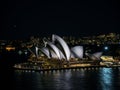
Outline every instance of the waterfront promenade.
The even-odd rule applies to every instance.
[[[51,71],[64,70],[75,69],[73,70],[83,69],[87,69],[87,70],[91,69],[104,68],[119,68],[120,66],[120,65],[113,65],[109,66],[105,65],[92,65],[88,66],[84,66],[70,67],[56,68],[42,68],[44,69],[36,68],[27,68],[23,67],[19,68],[20,67],[14,67],[15,70],[22,70],[35,71]]]

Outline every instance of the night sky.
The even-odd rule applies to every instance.
[[[15,0],[10,0],[6,1],[2,0],[5,2],[0,3],[1,7],[0,21],[0,39],[23,39],[27,38],[31,36],[41,36],[39,37],[46,36],[51,36],[52,33],[57,34],[61,36],[65,35],[66,36],[72,35],[75,36],[79,36],[83,35],[83,36],[100,34],[113,32],[118,33],[120,33],[120,27],[119,23],[120,11],[119,7],[120,3],[117,2],[119,1],[113,0],[77,0],[80,2],[70,0],[66,1],[58,0],[53,1],[51,0],[45,1],[47,0]]]

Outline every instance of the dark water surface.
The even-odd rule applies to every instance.
[[[39,72],[21,71],[15,70],[7,72],[9,73],[4,73],[4,77],[3,75],[2,80],[4,80],[3,84],[4,84],[3,88],[9,88],[11,90],[120,90],[120,69],[118,68],[99,68],[95,69],[83,69],[71,70],[51,71]]]

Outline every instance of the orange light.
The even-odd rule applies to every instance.
[[[15,50],[15,47],[6,47],[7,52],[8,51],[13,50]]]

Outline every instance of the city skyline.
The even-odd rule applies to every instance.
[[[103,34],[114,32],[115,33],[120,33],[119,29],[120,29],[119,25],[118,27],[119,22],[118,18],[120,15],[119,8],[119,4],[116,0],[112,0],[106,1],[108,0],[94,1],[95,0],[89,1],[78,1],[80,2],[67,1],[61,2],[63,1],[39,1],[27,0],[19,1],[13,0],[11,1],[3,2],[1,6],[2,6],[2,10],[1,21],[0,20],[1,25],[0,27],[1,31],[0,35],[0,39],[23,39],[28,38],[31,36],[49,36],[52,34],[56,34],[62,36],[81,36],[79,35],[87,36]]]

